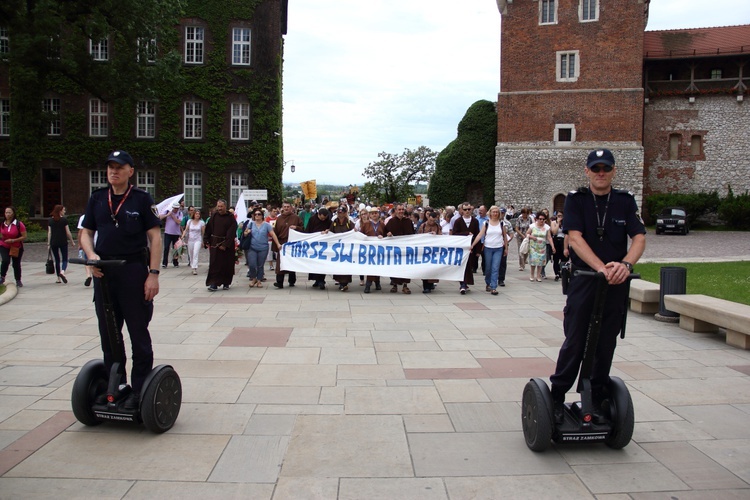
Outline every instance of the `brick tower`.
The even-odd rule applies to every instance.
[[[517,207],[529,205],[535,208],[561,209],[567,192],[586,183],[583,171],[587,151],[605,146],[614,152],[618,169],[615,187],[634,191],[640,205],[643,187],[643,112],[644,94],[642,80],[644,31],[648,12],[648,0],[497,0],[501,16],[501,87],[498,97],[498,143],[496,149],[496,200],[501,203],[512,203]]]

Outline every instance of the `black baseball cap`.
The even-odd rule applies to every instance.
[[[614,156],[610,150],[606,149],[599,149],[590,152],[588,156],[586,165],[588,169],[593,166],[598,164],[602,164],[610,166],[614,166],[615,162]]]
[[[125,151],[120,150],[116,150],[111,152],[108,158],[105,163],[105,165],[112,161],[113,161],[121,165],[127,164],[134,168],[134,162],[130,154]]]

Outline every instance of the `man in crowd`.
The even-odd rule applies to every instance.
[[[281,214],[275,219],[274,230],[281,246],[288,241],[289,235],[289,231],[292,229],[302,232],[304,228],[303,221],[294,211],[290,203],[286,201],[281,205]],[[290,287],[295,286],[296,280],[296,273],[293,271],[281,271],[282,263],[282,258],[279,246],[276,250],[278,252],[278,260],[275,268],[276,276],[276,280],[273,287],[283,289],[284,275],[289,274],[288,283]]]
[[[410,218],[405,215],[405,206],[402,202],[396,205],[394,215],[386,224],[386,236],[390,237],[395,236],[410,235],[414,234],[414,228]],[[392,283],[391,293],[398,293],[398,285],[402,285],[402,292],[409,295],[411,292],[408,286],[410,279],[404,278],[392,278]]]
[[[235,217],[228,211],[226,201],[221,199],[217,201],[216,208],[206,225],[204,236],[204,247],[209,248],[210,259],[206,282],[209,291],[216,291],[221,285],[224,290],[228,290],[232,282],[235,270],[235,240],[237,232],[237,223]]]

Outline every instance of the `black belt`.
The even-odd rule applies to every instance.
[[[134,254],[120,255],[100,255],[100,260],[124,260],[128,263],[140,263],[146,265],[144,252],[139,252]]]

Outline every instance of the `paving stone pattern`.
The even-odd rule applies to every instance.
[[[84,270],[71,264],[65,286],[44,273],[43,254],[29,244],[22,287],[14,299],[0,307],[0,498],[242,498],[265,499],[327,498],[349,499],[582,498],[750,498],[750,352],[726,346],[722,335],[690,333],[645,315],[630,314],[626,339],[620,340],[612,372],[627,382],[635,403],[636,425],[633,440],[623,451],[600,445],[554,445],[542,454],[527,450],[521,430],[520,403],[523,387],[530,376],[549,377],[562,341],[563,294],[552,279],[532,284],[510,259],[506,287],[493,297],[477,284],[468,295],[459,295],[456,283],[441,281],[433,294],[423,295],[416,280],[409,295],[375,292],[364,295],[356,277],[347,294],[332,287],[322,293],[301,278],[295,288],[248,288],[242,266],[230,291],[208,292],[205,287],[205,258],[196,277],[184,266],[163,270],[151,328],[157,363],[171,363],[183,379],[184,401],[176,425],[164,435],[153,435],[140,426],[112,423],[87,428],[75,420],[70,409],[70,389],[82,364],[101,355],[90,289],[83,286]],[[649,235],[648,258],[715,259],[749,257],[747,233],[692,233],[686,237]],[[722,238],[733,239],[720,256],[710,254]]]

